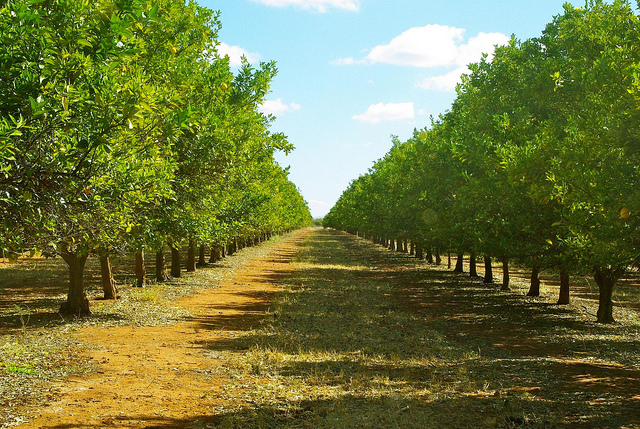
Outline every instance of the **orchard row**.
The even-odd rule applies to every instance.
[[[500,259],[507,269],[510,260],[532,267],[532,295],[536,295],[539,269],[554,267],[560,271],[563,289],[560,302],[567,300],[569,274],[591,273],[600,289],[598,322],[613,322],[612,293],[617,280],[640,261],[640,45],[640,20],[627,1],[604,2],[595,0],[580,9],[566,4],[564,13],[553,18],[539,37],[521,41],[513,38],[508,45],[496,48],[495,55],[470,66],[471,73],[464,77],[450,110],[405,142],[395,141],[389,153],[349,186],[325,220],[325,225],[367,235],[382,243],[410,241],[416,244],[419,252],[447,251],[479,257]]]
[[[28,251],[61,256],[70,268],[70,289],[61,311],[77,314],[90,312],[83,284],[83,268],[88,255],[98,255],[108,263],[109,254],[126,253],[142,258],[144,248],[160,254],[167,243],[174,252],[184,245],[218,248],[237,242],[249,243],[311,222],[308,207],[284,170],[274,161],[274,152],[293,150],[283,135],[269,130],[273,117],[259,112],[277,68],[271,61],[254,67],[245,61],[234,73],[228,57],[221,57],[217,51],[220,24],[217,13],[186,0],[10,0],[0,3],[0,224],[0,245],[4,255],[16,256]],[[115,289],[104,288],[106,297],[118,295]]]

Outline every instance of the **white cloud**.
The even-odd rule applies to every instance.
[[[228,55],[230,59],[230,65],[236,67],[242,64],[241,59],[243,55],[251,64],[258,62],[260,58],[260,55],[256,53],[251,53],[240,47],[236,46],[232,46],[222,42],[217,46],[217,51],[220,57],[224,57]]]
[[[289,112],[300,110],[300,105],[296,103],[285,104],[280,97],[279,99],[273,100],[265,100],[265,101],[260,108],[260,111],[265,114],[272,114],[276,116]]]
[[[415,27],[408,30],[393,39],[387,44],[374,47],[365,58],[366,63],[382,63],[427,68],[456,66],[461,67],[480,60],[483,53],[493,54],[494,46],[508,43],[509,37],[500,33],[481,33],[464,43],[464,29],[434,24],[421,27]],[[343,64],[350,64],[345,58]],[[352,64],[358,61],[352,59]]]
[[[294,6],[303,9],[310,9],[315,10],[318,12],[325,13],[329,8],[333,8],[350,11],[359,11],[360,0],[252,0],[255,2],[274,7],[281,7]]]
[[[426,78],[423,82],[419,83],[417,86],[423,89],[440,91],[445,92],[454,92],[457,85],[460,82],[462,74],[468,73],[471,71],[466,67],[460,67],[450,72],[443,75]]]
[[[369,62],[430,68],[431,67],[448,66],[455,63],[458,53],[458,43],[463,40],[464,30],[452,27],[437,25],[429,25],[422,27],[415,27],[408,30],[393,39],[387,44],[374,47],[366,57]]]
[[[332,61],[333,65],[374,64],[378,63],[425,68],[432,68],[443,67],[454,68],[443,75],[427,78],[417,86],[426,89],[444,91],[453,91],[462,74],[469,72],[467,65],[481,60],[483,54],[487,54],[492,57],[496,45],[506,45],[509,41],[509,37],[500,33],[481,33],[465,41],[465,29],[433,24],[420,27],[413,27],[394,38],[387,44],[376,46],[363,59],[345,58]]]
[[[351,117],[359,122],[375,124],[385,121],[394,121],[411,119],[415,118],[415,111],[413,101],[408,103],[390,103],[386,104],[382,103],[374,104],[368,107],[367,112]]]
[[[502,33],[485,33],[481,32],[475,37],[471,37],[466,44],[459,47],[459,53],[457,63],[460,66],[467,66],[468,64],[477,62],[481,59],[483,54],[488,54],[489,59],[493,58],[494,51],[496,45],[505,45],[509,42],[510,38]]]

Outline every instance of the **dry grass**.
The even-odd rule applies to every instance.
[[[589,303],[577,297],[569,308],[549,304],[554,291],[544,290],[548,297],[525,299],[517,284],[515,292],[504,293],[462,275],[454,275],[440,267],[429,267],[401,254],[393,253],[350,236],[324,231],[314,235],[296,260],[296,272],[286,280],[286,290],[272,308],[272,316],[260,330],[247,332],[219,356],[225,355],[236,381],[227,387],[227,399],[238,405],[214,410],[215,427],[377,428],[450,427],[637,427],[640,423],[640,373],[637,325],[628,322],[606,327],[592,323],[590,315],[578,310]]]

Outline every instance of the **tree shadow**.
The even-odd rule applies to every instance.
[[[214,415],[214,424],[223,422],[231,427],[278,427],[301,422],[304,415],[311,427],[331,427],[326,410],[346,414],[351,409],[353,427],[369,427],[366,419],[353,411],[360,402],[363,409],[411,410],[409,420],[395,420],[394,411],[376,413],[379,419],[389,415],[388,427],[615,427],[640,424],[640,374],[636,339],[614,339],[627,328],[603,326],[576,318],[576,310],[499,291],[497,286],[420,264],[408,255],[373,246],[363,240],[336,233],[321,232],[314,236],[314,247],[301,251],[301,268],[286,276],[287,291],[280,295],[264,321],[265,329],[255,329],[258,318],[247,324],[233,322],[233,317],[204,316],[200,323],[213,328],[228,325],[248,332],[240,338],[226,338],[201,345],[215,351],[263,350],[289,357],[272,368],[264,368],[290,380],[303,380],[336,388],[359,380],[367,393],[380,379],[404,392],[428,392],[422,401],[388,396],[325,399],[257,408],[251,404],[241,410]],[[277,282],[284,272],[265,273],[264,280]]]

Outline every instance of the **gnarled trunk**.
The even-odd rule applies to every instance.
[[[599,289],[599,307],[597,313],[597,322],[602,323],[612,323],[615,321],[613,317],[613,304],[612,299],[613,289],[617,281],[625,271],[623,269],[594,267],[594,277]]]
[[[69,278],[70,282],[68,291],[67,300],[61,304],[59,313],[80,316],[92,314],[89,308],[89,303],[84,290],[84,268],[88,255],[79,254],[74,252],[62,252],[61,256],[68,266],[69,272]]]
[[[100,261],[101,271],[101,282],[103,289],[104,296],[102,297],[105,299],[118,299],[118,292],[116,284],[113,275],[108,252],[102,252],[99,257]]]
[[[144,258],[144,250],[140,250],[135,253],[135,276],[134,287],[146,287],[146,268]]]
[[[171,250],[171,276],[175,278],[181,277],[181,261],[180,250],[175,243],[171,242],[170,241],[169,246]]]
[[[503,270],[503,279],[502,283],[501,290],[506,291],[510,290],[509,285],[510,281],[509,272],[509,259],[507,258],[503,258],[502,262]]]
[[[156,264],[155,268],[156,276],[156,281],[159,283],[163,283],[169,279],[169,275],[167,271],[165,255],[162,249],[156,252]]]
[[[490,257],[486,256],[485,255],[484,260],[485,272],[483,280],[483,283],[488,284],[489,284],[493,283],[494,279],[493,278],[492,261]]]
[[[530,283],[530,288],[527,294],[529,296],[536,297],[540,295],[540,285],[541,283],[539,278],[540,268],[534,265],[531,272]]]
[[[435,264],[437,265],[441,265],[442,262],[441,257],[440,250],[438,249],[436,249],[435,256]]]
[[[459,253],[457,256],[456,265],[454,271],[454,273],[462,273],[464,272],[463,267],[463,253]]]
[[[477,271],[476,260],[476,256],[474,252],[472,252],[469,261],[470,269],[469,274],[470,272],[470,277],[478,277]]]
[[[431,248],[427,249],[426,258],[426,259],[429,264],[433,264],[434,262],[433,252],[432,251]]]
[[[570,278],[568,273],[565,269],[561,269],[560,274],[560,287],[559,296],[557,304],[565,305],[570,303],[570,291],[569,284]]]

